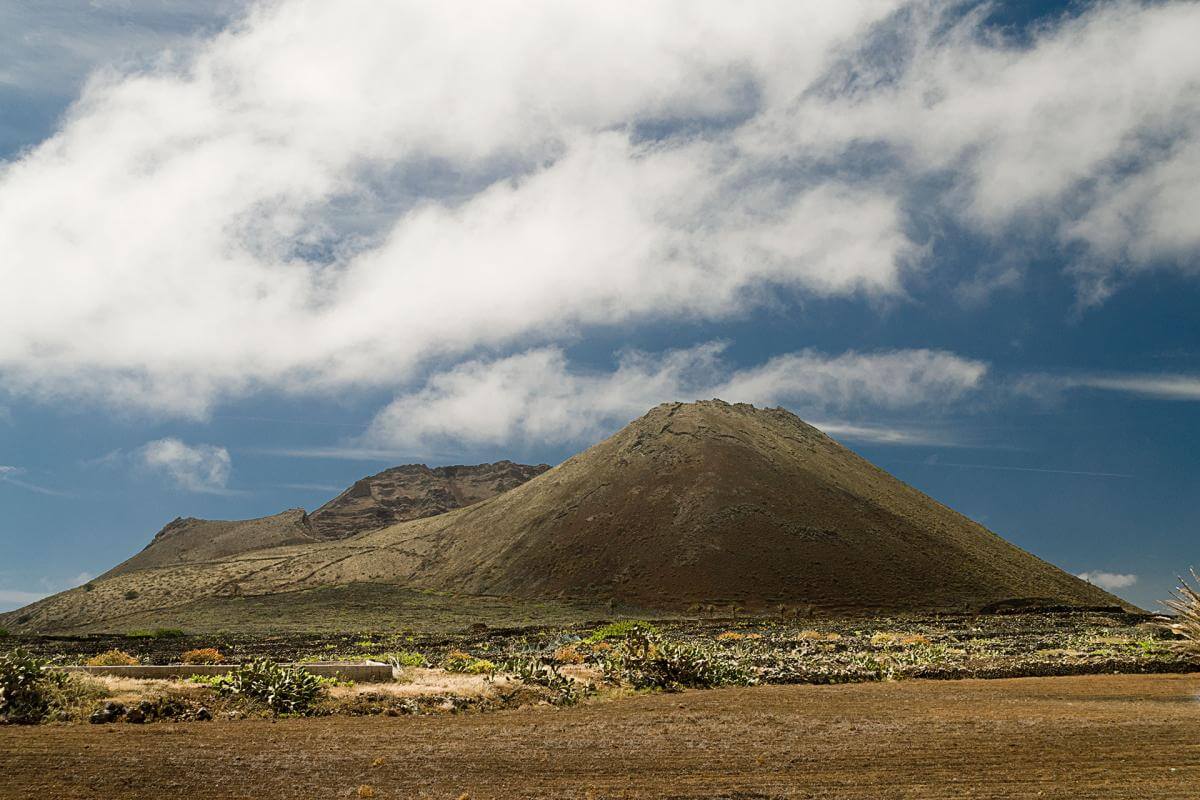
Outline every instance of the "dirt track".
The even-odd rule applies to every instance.
[[[537,709],[443,718],[349,718],[105,726],[0,727],[0,798],[214,798],[357,797],[359,785],[371,785],[377,798],[424,796],[441,798],[586,797],[1007,798],[1195,798],[1200,795],[1200,677],[1167,675],[770,687],[645,696],[565,710]]]

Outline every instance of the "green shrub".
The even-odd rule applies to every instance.
[[[428,662],[424,655],[418,652],[404,651],[398,651],[385,654],[381,658],[373,659],[389,662],[396,668],[413,667],[424,667]]]
[[[220,693],[227,696],[237,696],[263,703],[274,713],[305,714],[312,710],[313,705],[326,694],[325,684],[316,676],[299,667],[283,667],[271,660],[263,658],[242,665],[224,677],[216,684]]]
[[[456,649],[447,654],[442,663],[443,668],[448,672],[466,674],[490,674],[496,672],[496,665],[492,662],[485,659],[478,659],[468,653]]]
[[[598,628],[591,633],[584,641],[588,643],[595,643],[610,639],[624,638],[635,631],[641,631],[657,634],[657,629],[649,623],[637,620],[620,620]]]
[[[623,643],[605,662],[605,672],[611,677],[626,681],[636,688],[653,688],[671,691],[686,687],[707,688],[725,685],[747,685],[757,682],[754,674],[739,658],[737,654],[723,648],[707,647],[696,644],[670,641],[646,630],[634,629],[626,637]]]
[[[42,722],[50,714],[52,698],[56,690],[64,684],[66,675],[61,671],[44,669],[47,662],[21,649],[15,649],[0,657],[0,722],[27,724]]]
[[[541,658],[529,658],[510,662],[507,667],[510,677],[528,685],[539,686],[550,690],[551,696],[550,701],[555,705],[567,706],[576,704],[586,695],[595,691],[594,684],[582,685],[568,676],[562,674],[554,661]]]
[[[160,639],[183,638],[186,634],[182,629],[176,628],[160,628],[152,630],[146,629],[138,629],[130,631],[126,634],[128,638],[149,638]]]
[[[140,595],[137,591],[132,589],[128,589],[123,595],[125,600],[130,601],[134,600]]]
[[[0,638],[4,638],[9,637],[10,633],[7,629],[3,628],[0,628]]]

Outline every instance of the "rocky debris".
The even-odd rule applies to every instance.
[[[117,721],[126,715],[126,709],[123,704],[115,702],[108,702],[100,709],[94,712],[90,717],[91,724],[107,724]]]
[[[445,466],[433,468],[420,464],[398,466],[360,480],[344,492],[309,515],[308,522],[314,534],[319,538],[328,540],[343,539],[365,531],[384,527],[400,522],[433,516],[488,499],[518,486],[549,469],[549,465],[522,465],[507,460],[490,464]]]
[[[141,700],[137,705],[128,707],[120,702],[109,701],[90,715],[89,720],[92,724],[108,724],[123,720],[128,723],[135,724],[166,720],[194,720],[205,721],[213,719],[211,713],[203,706],[193,709],[183,701],[168,697]]]

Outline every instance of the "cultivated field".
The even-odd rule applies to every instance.
[[[38,712],[42,725],[0,725],[0,797],[534,797],[806,797],[810,798],[1069,797],[1194,797],[1200,772],[1200,654],[1186,652],[1159,619],[1120,611],[1057,612],[795,619],[761,618],[626,620],[502,629],[478,624],[467,630],[354,634],[190,634],[171,629],[74,636],[9,636],[3,643],[51,660],[51,669],[83,664],[230,663],[229,675],[156,680],[71,673],[48,683],[51,701]],[[392,681],[353,684],[308,674],[316,662],[387,663]]]
[[[134,726],[45,725],[34,728],[0,727],[0,796],[7,798],[355,798],[632,798],[911,798],[1029,798],[1098,799],[1195,798],[1200,781],[1200,678],[1193,676],[1105,676],[1075,678],[891,682],[828,686],[768,686],[647,695],[562,709],[534,706],[496,713],[440,716],[250,720]]]

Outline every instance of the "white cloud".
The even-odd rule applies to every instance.
[[[1200,55],[1192,35],[1200,24],[1200,4],[1119,1],[1093,4],[1082,13],[1036,30],[1030,42],[1007,40],[978,26],[986,7],[948,26],[962,6],[915,3],[907,20],[848,56],[821,91],[809,94],[800,105],[769,108],[740,133],[746,146],[770,152],[789,142],[795,147],[822,149],[837,158],[840,146],[875,141],[890,145],[908,176],[940,174],[955,186],[944,204],[959,209],[965,222],[1012,245],[1014,239],[1045,234],[1085,246],[1089,255],[1073,267],[1083,282],[1083,300],[1102,300],[1110,280],[1121,274],[1165,265],[1196,273],[1200,237],[1187,211],[1200,203]]]
[[[377,416],[362,442],[421,450],[448,441],[470,444],[500,444],[519,440],[537,442],[576,442],[596,439],[662,401],[718,397],[731,402],[782,403],[804,412],[923,409],[925,413],[957,399],[978,386],[988,368],[983,363],[936,351],[914,350],[867,354],[849,353],[832,357],[809,351],[780,356],[759,367],[731,372],[721,359],[723,344],[711,343],[657,355],[635,352],[621,354],[616,370],[607,373],[572,370],[561,350],[544,347],[499,360],[467,362],[430,377],[422,389],[399,396]],[[896,443],[927,442],[928,437],[890,427],[829,422],[830,429],[850,438]]]
[[[1098,571],[1080,573],[1078,577],[1095,585],[1107,590],[1115,590],[1129,587],[1137,582],[1138,576],[1134,574],[1121,574]]]
[[[753,398],[760,403],[795,402],[816,403],[825,408],[845,408],[864,405],[886,408],[906,408],[928,403],[953,402],[977,387],[987,371],[987,364],[941,351],[919,349],[876,353],[847,353],[832,359],[810,351],[776,356],[760,367],[739,371],[715,391],[720,395],[741,398]]]
[[[0,170],[0,377],[7,390],[47,398],[79,397],[176,414],[203,416],[221,399],[261,390],[316,392],[404,385],[431,364],[543,347],[593,327],[682,318],[723,319],[769,301],[780,292],[825,296],[900,297],[927,250],[910,240],[909,200],[1000,238],[1017,229],[1086,247],[1077,271],[1097,298],[1115,275],[1195,255],[1195,231],[1181,210],[1197,205],[1193,138],[1200,115],[1200,56],[1189,34],[1200,24],[1200,4],[1103,3],[1018,45],[981,30],[977,14],[949,27],[962,6],[898,0],[754,3],[752,7],[678,0],[640,6],[635,14],[610,4],[541,2],[440,3],[280,0],[263,4],[204,45],[129,73],[97,72],[55,137]],[[913,197],[932,177],[953,185],[949,196]],[[860,144],[883,149],[882,167],[863,167]]]
[[[189,445],[175,438],[165,438],[149,442],[138,450],[139,459],[145,467],[165,473],[175,484],[189,491],[203,493],[225,493],[231,470],[231,457],[225,448],[207,444]]]
[[[822,293],[893,293],[913,248],[901,231],[897,200],[887,189],[827,181],[788,183],[740,157],[721,136],[637,143],[639,121],[722,120],[752,112],[758,85],[783,80],[772,92],[795,95],[820,74],[833,47],[897,5],[876,1],[757,5],[752,12],[719,4],[661,3],[640,10],[637,24],[603,4],[391,4],[296,0],[265,5],[186,63],[127,76],[100,75],[90,84],[61,133],[0,173],[0,235],[6,291],[0,299],[0,373],[12,389],[43,395],[97,394],[114,403],[202,415],[214,399],[264,386],[310,391],[350,385],[394,384],[425,358],[556,335],[569,327],[671,315],[721,316],[738,311],[767,283]]]

